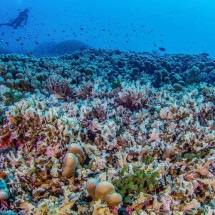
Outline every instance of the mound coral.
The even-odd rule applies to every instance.
[[[85,159],[85,154],[83,149],[80,144],[77,144],[73,143],[69,145],[68,148],[68,153],[72,153],[76,156],[77,156],[78,159],[80,163],[84,163],[83,162]]]
[[[92,198],[95,199],[95,191],[96,187],[99,182],[99,180],[94,178],[92,178],[88,180],[86,184],[86,187],[87,191]]]
[[[76,167],[77,167],[78,163],[78,158],[72,153],[67,153],[64,159],[64,163],[63,167],[62,174],[64,177],[70,177],[74,176]]]
[[[92,179],[89,179],[86,184],[86,188],[89,194],[97,201],[99,200],[104,201],[110,206],[120,206],[118,205],[122,203],[122,196],[118,193],[116,193],[113,184],[107,181],[104,181],[100,182],[96,179]]]
[[[63,167],[62,174],[63,176],[68,178],[74,176],[76,167],[79,163],[83,163],[83,162],[85,159],[85,154],[81,145],[72,143],[74,144],[72,144],[69,145],[68,150],[63,162]]]

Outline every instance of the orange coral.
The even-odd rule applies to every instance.
[[[0,138],[0,148],[4,148],[11,147],[12,146],[12,142],[10,140],[2,138],[1,140]]]
[[[11,137],[10,139],[11,133],[8,131],[3,134],[1,139],[0,140],[0,148],[4,148],[11,147],[12,146],[12,142]]]
[[[0,172],[0,179],[4,179],[6,177],[6,173],[4,172]]]

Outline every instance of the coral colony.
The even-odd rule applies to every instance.
[[[215,87],[215,61],[204,54],[200,55],[167,55],[160,56],[147,53],[140,53],[89,49],[58,57],[37,58],[30,55],[26,56],[12,54],[0,55],[0,214],[39,215],[65,215],[70,214],[91,215],[154,215],[158,214],[187,215],[199,214],[212,215],[215,211]]]

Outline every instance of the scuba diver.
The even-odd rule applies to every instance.
[[[1,26],[5,25],[13,27],[15,29],[24,25],[26,25],[27,22],[29,9],[25,8],[27,9],[22,10],[24,11],[19,12],[18,16],[15,19],[8,23],[0,23],[0,27]]]

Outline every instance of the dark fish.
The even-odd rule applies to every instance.
[[[203,52],[201,55],[205,57],[208,57],[210,55],[207,53]]]
[[[164,52],[165,51],[167,50],[163,47],[159,47],[159,50]]]

